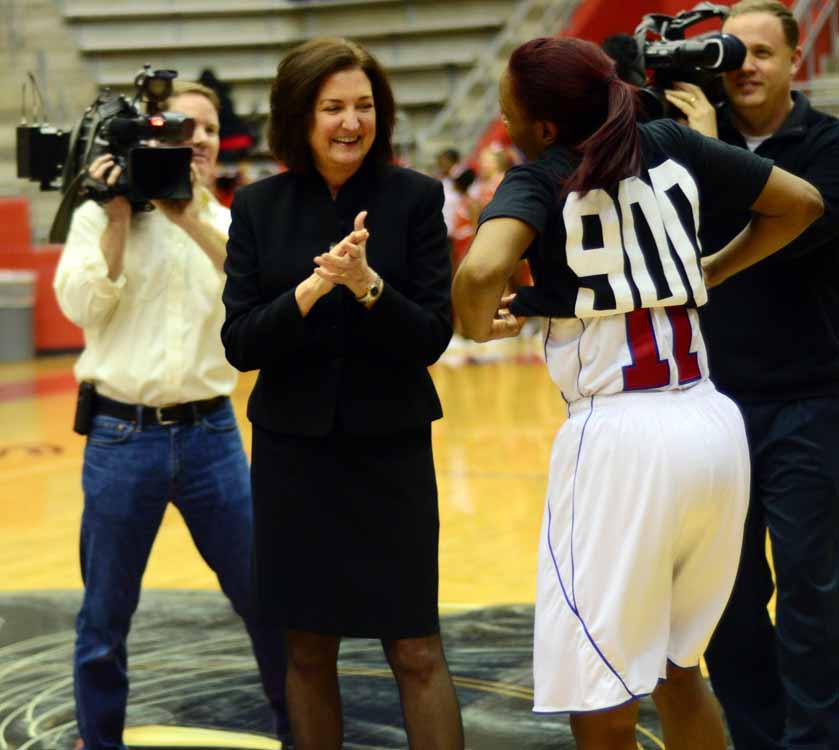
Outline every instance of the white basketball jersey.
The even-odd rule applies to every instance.
[[[546,357],[551,375],[569,402],[594,395],[623,392],[686,389],[708,378],[708,362],[697,311],[708,300],[701,267],[700,225],[707,220],[725,220],[730,212],[748,210],[765,184],[773,163],[752,154],[701,136],[670,121],[662,120],[640,126],[642,163],[639,175],[625,178],[613,187],[558,195],[563,176],[573,172],[576,156],[559,146],[549,148],[540,160],[511,168],[480,220],[511,216],[532,226],[538,235],[526,253],[536,285],[519,289],[510,309],[515,315],[538,316],[544,320]]]
[[[563,205],[562,218],[566,231],[565,258],[578,280],[573,318],[552,318],[547,320],[546,357],[550,374],[569,402],[586,396],[640,390],[665,390],[689,387],[708,376],[707,357],[695,308],[685,304],[703,305],[707,299],[698,253],[699,210],[697,185],[687,169],[669,158],[648,172],[649,183],[635,176],[622,180],[616,193],[594,188],[585,194],[571,193]],[[685,227],[668,193],[676,185],[692,209],[692,226]],[[584,220],[599,223],[600,247],[584,246]],[[598,302],[596,285],[586,283],[586,279],[606,280],[611,305]]]
[[[640,308],[629,313],[585,319],[555,318],[545,320],[545,353],[549,373],[568,402],[598,394],[602,395],[634,390],[665,390],[687,388],[708,377],[707,357],[696,310],[682,306],[667,308]]]

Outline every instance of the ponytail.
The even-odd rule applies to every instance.
[[[512,52],[507,71],[516,99],[532,119],[552,122],[557,128],[556,142],[578,153],[582,157],[579,166],[564,182],[561,188],[562,197],[572,190],[586,191],[596,187],[610,188],[625,177],[638,174],[640,170],[640,138],[637,128],[639,109],[637,89],[616,77],[614,62],[596,45],[590,42],[569,37],[542,37],[525,43]]]
[[[606,122],[576,147],[583,158],[574,173],[566,180],[561,193],[563,197],[572,191],[586,191],[595,187],[611,188],[625,177],[640,174],[640,138],[637,126],[639,106],[636,90],[613,74],[606,82],[608,89],[608,109]]]

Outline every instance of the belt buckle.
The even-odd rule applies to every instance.
[[[157,421],[158,425],[163,426],[170,426],[178,423],[178,420],[165,420],[162,415],[162,411],[167,407],[155,407],[155,414]]]

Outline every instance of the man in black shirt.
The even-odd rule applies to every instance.
[[[692,127],[729,143],[748,148],[814,184],[823,195],[825,215],[779,253],[741,273],[712,291],[708,305],[699,311],[709,353],[711,375],[719,388],[737,401],[745,417],[752,461],[752,491],[738,578],[728,606],[705,656],[713,687],[724,708],[736,750],[796,749],[825,750],[839,748],[839,251],[839,120],[812,109],[806,97],[790,88],[801,60],[797,23],[785,4],[772,0],[747,0],[734,5],[722,29],[742,39],[748,51],[743,67],[724,76],[728,102],[717,114],[696,86],[678,83],[667,99],[683,111]],[[738,225],[706,219],[701,234],[705,254],[716,252],[747,223],[746,214]],[[776,623],[774,629],[766,608],[774,589],[764,542],[769,529],[777,588]]]

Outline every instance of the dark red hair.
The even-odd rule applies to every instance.
[[[508,74],[513,94],[522,109],[531,119],[549,121],[557,127],[557,142],[580,153],[581,163],[563,185],[562,196],[573,190],[586,191],[596,187],[611,188],[622,178],[640,173],[640,139],[637,127],[638,106],[637,89],[617,78],[613,60],[594,44],[583,40],[567,37],[533,39],[518,47],[513,53],[508,64]]]

